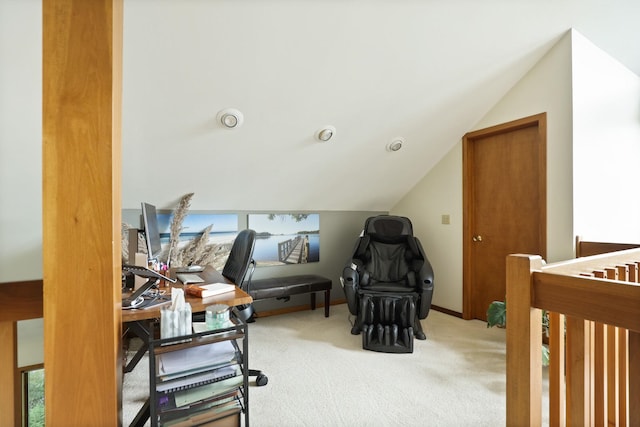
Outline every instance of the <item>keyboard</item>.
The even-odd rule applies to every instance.
[[[176,274],[177,273],[195,273],[204,271],[205,267],[204,266],[194,265],[188,265],[190,266],[179,267],[175,269]]]
[[[184,284],[197,283],[202,283],[205,281],[199,275],[195,274],[184,273],[180,273],[175,276]]]

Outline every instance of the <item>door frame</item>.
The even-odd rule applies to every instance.
[[[547,244],[547,213],[546,168],[547,162],[546,155],[547,127],[546,112],[545,112],[471,132],[464,135],[462,140],[463,158],[463,310],[462,317],[467,320],[471,320],[471,298],[473,286],[472,269],[473,264],[471,242],[474,231],[474,225],[473,221],[475,217],[473,196],[474,192],[473,172],[475,165],[473,164],[474,144],[477,140],[499,134],[506,133],[533,126],[538,128],[540,140],[538,158],[538,168],[540,215],[539,222],[540,228],[541,256],[546,260]]]

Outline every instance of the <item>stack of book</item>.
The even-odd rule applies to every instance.
[[[240,388],[243,384],[243,377],[236,348],[231,341],[223,341],[186,348],[157,355],[156,384],[156,403],[159,425],[178,427],[204,423],[239,413],[241,409],[240,396]]]
[[[212,296],[235,291],[235,285],[226,283],[213,283],[211,284],[193,284],[185,286],[185,290],[186,294],[201,298],[206,298]]]

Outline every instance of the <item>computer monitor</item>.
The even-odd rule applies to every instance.
[[[159,230],[155,206],[144,202],[142,202],[142,213],[144,225],[144,231],[147,250],[147,255],[148,261],[156,260],[157,261],[161,251],[162,250]]]

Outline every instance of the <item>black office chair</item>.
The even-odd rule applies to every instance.
[[[250,283],[255,266],[255,262],[253,259],[253,252],[255,244],[255,230],[247,229],[239,232],[233,243],[232,247],[222,271],[222,275],[234,283],[243,290],[248,293]],[[254,312],[253,305],[251,304],[236,307],[242,320],[246,321],[250,319]]]
[[[356,317],[351,333],[355,335],[363,333],[363,348],[376,351],[404,353],[413,352],[413,337],[423,340],[427,339],[419,321],[426,318],[430,309],[434,283],[434,276],[432,268],[418,239],[414,237],[411,221],[406,217],[386,215],[367,218],[362,236],[358,240],[353,255],[344,269],[341,279],[350,312]]]
[[[250,284],[255,266],[253,255],[256,234],[254,230],[247,229],[239,232],[235,239],[228,257],[222,272],[223,276],[231,281],[246,292],[249,293]],[[254,312],[253,304],[249,304],[236,307],[239,317],[244,321],[250,321]],[[268,377],[259,370],[249,369],[249,376],[256,376],[256,386],[262,386],[266,385],[268,381]]]

